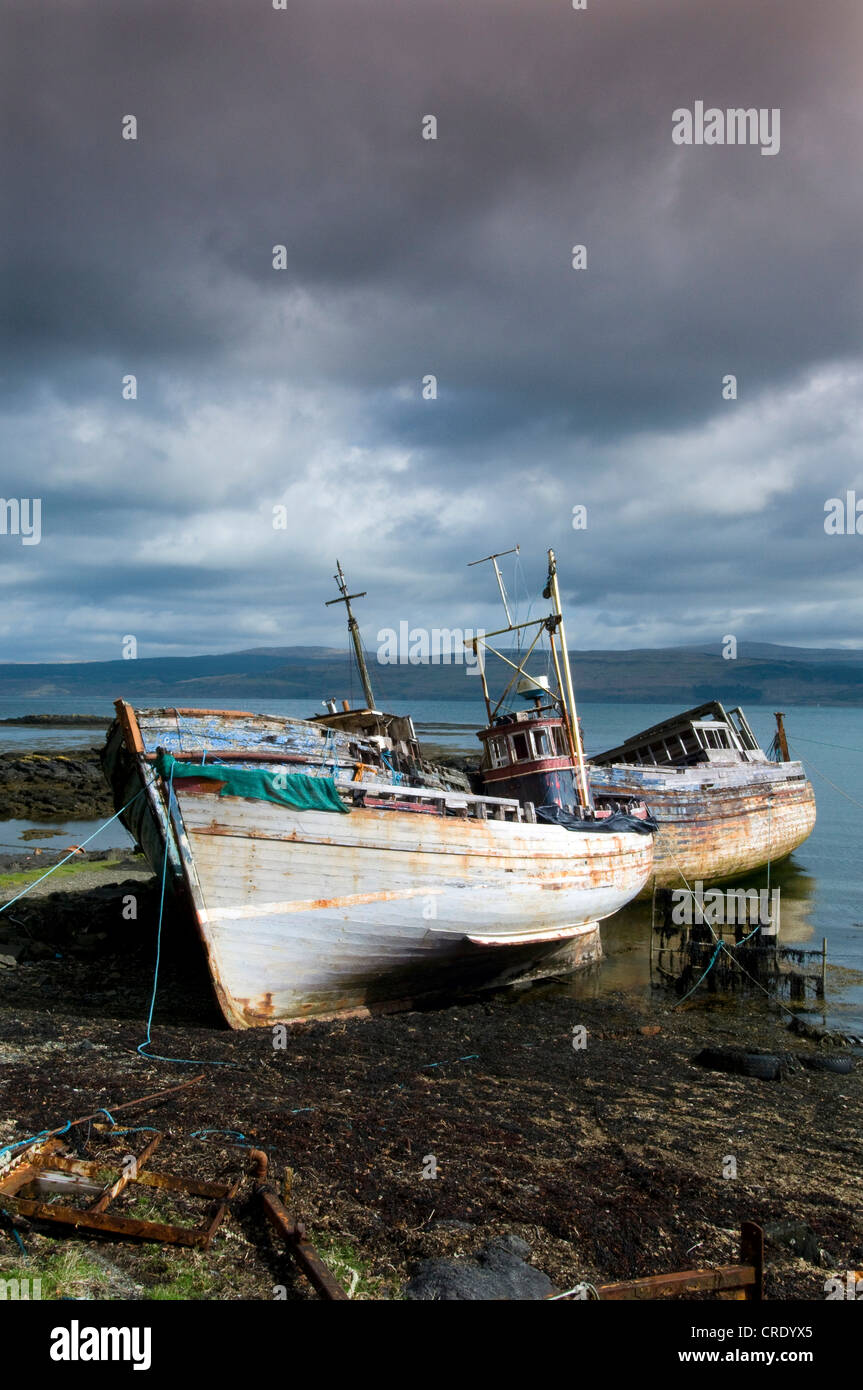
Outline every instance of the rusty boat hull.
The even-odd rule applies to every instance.
[[[626,832],[572,833],[561,826],[529,822],[516,801],[408,786],[397,774],[383,782],[384,764],[370,765],[374,749],[310,723],[211,711],[136,711],[118,701],[118,720],[109,732],[103,762],[118,808],[157,873],[167,864],[168,880],[184,903],[203,943],[216,997],[226,1020],[234,1029],[384,1009],[590,964],[602,954],[598,923],[633,899],[651,879],[653,836]],[[157,747],[194,762],[227,760],[275,772],[290,766],[313,776],[328,776],[350,807],[349,815],[219,793],[225,784],[188,775],[168,788],[153,766]]]
[[[733,879],[786,857],[807,839],[816,824],[815,793],[799,762],[775,763],[766,761],[725,765],[706,764],[690,767],[649,767],[621,764],[589,765],[591,788],[599,798],[633,797],[643,800],[658,824],[653,871],[643,894],[649,894],[654,887],[680,887],[684,881],[709,883]]]

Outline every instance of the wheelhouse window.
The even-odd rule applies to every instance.
[[[526,760],[530,757],[527,738],[526,733],[518,733],[512,736],[511,743],[514,761],[521,761]]]
[[[509,764],[509,757],[506,739],[491,738],[488,743],[491,765],[496,768]]]
[[[556,751],[559,756],[567,756],[569,751],[566,738],[565,732],[562,726],[554,726],[553,733],[555,743]]]
[[[532,737],[535,753],[536,758],[548,758],[552,756],[552,750],[547,731],[543,729],[532,730]]]

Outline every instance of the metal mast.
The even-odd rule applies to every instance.
[[[508,605],[503,581],[497,561],[503,556],[520,553],[520,547],[516,546],[508,551],[495,553],[482,559],[473,562],[469,562],[468,567],[472,567],[478,564],[492,561],[507,621],[508,627],[512,627],[512,619]]]
[[[348,595],[346,580],[340,563],[337,559],[337,573],[334,577],[341,592],[341,597],[326,602],[325,606],[341,603],[345,604],[348,617],[348,627],[353,642],[357,665],[365,696],[366,706],[369,710],[375,710],[375,703],[359,630],[359,626],[351,608],[351,600],[366,596],[367,591]]]
[[[586,768],[574,693],[569,657],[559,591],[555,558],[553,550],[549,549],[548,553],[549,567],[548,582],[543,595],[552,601],[555,616],[559,619],[558,631],[567,702],[569,709],[572,737],[575,745],[577,761],[577,772],[581,802],[586,809],[592,806],[589,784]]]

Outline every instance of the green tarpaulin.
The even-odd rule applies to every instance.
[[[223,764],[202,764],[177,761],[170,753],[162,752],[157,758],[155,766],[158,773],[166,779],[203,778],[225,782],[218,795],[267,800],[297,809],[349,813],[348,808],[343,805],[333,779],[296,773],[273,773],[268,771],[236,768]]]

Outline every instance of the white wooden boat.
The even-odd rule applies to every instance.
[[[368,734],[370,710],[358,712],[359,733],[341,716],[335,729],[323,722],[278,719],[229,711],[139,710],[117,700],[117,719],[108,734],[103,760],[117,806],[157,873],[164,869],[198,928],[221,1011],[234,1028],[391,1007],[590,963],[601,954],[598,924],[637,895],[649,879],[654,852],[651,833],[544,824],[519,800],[427,785],[399,770],[398,748],[385,734]],[[236,773],[259,773],[290,796],[293,779],[320,778],[349,814],[230,793]]]
[[[624,809],[630,797],[645,803],[658,824],[654,868],[649,887],[676,887],[698,880],[708,883],[732,879],[782,859],[804,842],[815,826],[816,810],[814,790],[801,763],[789,757],[782,714],[778,714],[772,759],[762,750],[741,708],[726,711],[720,702],[710,701],[630,737],[624,744],[592,757],[587,768],[596,808]]]

